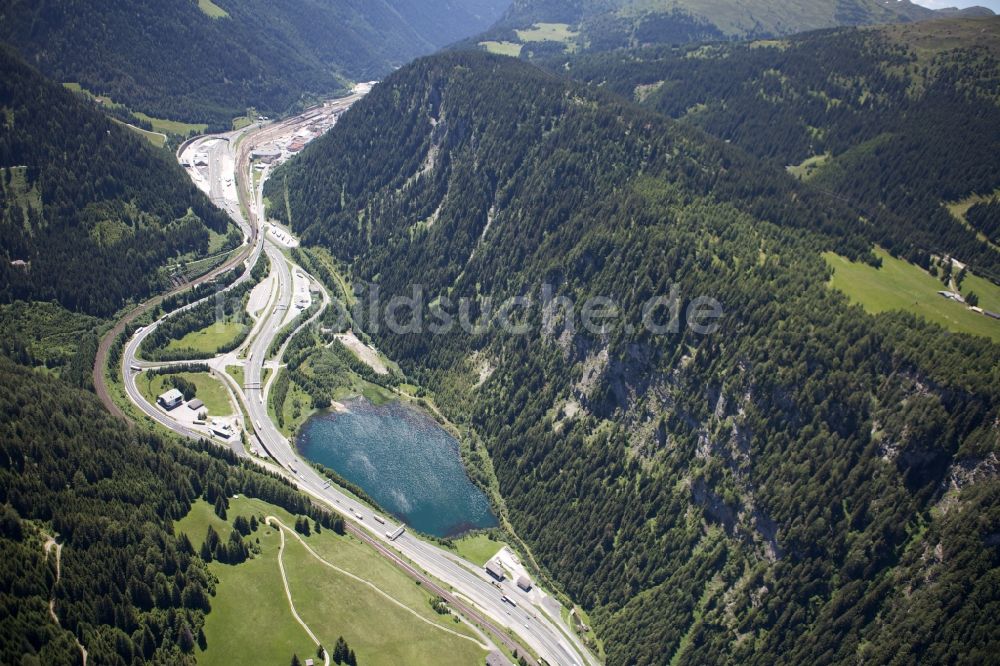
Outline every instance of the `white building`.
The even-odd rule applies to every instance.
[[[169,411],[181,405],[183,401],[183,395],[178,389],[171,389],[158,397],[157,401],[163,408]]]

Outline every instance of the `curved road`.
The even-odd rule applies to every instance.
[[[235,284],[248,279],[250,269],[263,251],[272,265],[272,288],[278,292],[254,326],[244,369],[244,385],[236,393],[253,423],[252,447],[258,443],[286,477],[293,479],[300,489],[345,516],[350,530],[417,579],[448,600],[459,612],[490,630],[499,641],[525,655],[522,641],[549,665],[597,664],[597,659],[586,650],[556,612],[552,618],[542,606],[534,606],[530,597],[508,581],[501,592],[481,568],[406,532],[394,540],[387,536],[399,526],[391,516],[380,515],[378,524],[371,508],[349,497],[297,456],[294,447],[269,418],[266,402],[269,386],[261,384],[267,353],[292,306],[292,271],[306,273],[301,267],[291,268],[276,242],[262,233],[259,221],[263,211],[260,187],[251,192],[250,153],[252,146],[294,133],[303,121],[293,118],[241,137],[239,132],[219,137],[208,137],[212,198],[237,218],[243,209],[251,220],[241,223],[249,228],[250,245],[227,268],[249,257],[247,269]],[[205,438],[205,434],[181,425],[160,408],[148,403],[137,387],[135,365],[141,368],[151,366],[137,359],[138,346],[163,320],[195,305],[191,304],[136,332],[123,349],[121,369],[128,397],[149,417],[187,438]],[[219,165],[228,161],[234,165],[240,207],[224,197]],[[162,297],[149,301],[115,327],[120,332],[127,323],[156,304]],[[303,327],[318,318],[331,299],[319,281],[307,276],[319,288],[323,306]],[[239,455],[248,455],[239,441],[229,444]],[[106,401],[112,412],[121,414],[115,405]],[[501,599],[502,594],[516,601],[515,605]],[[344,99],[345,108],[359,96]],[[431,579],[441,581],[452,589],[444,589]],[[95,387],[99,368],[95,366]],[[274,356],[280,360],[283,349]]]

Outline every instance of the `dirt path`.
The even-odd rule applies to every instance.
[[[279,527],[278,531],[280,536],[280,541],[278,557],[279,568],[285,592],[292,616],[300,625],[314,642],[317,646],[321,646],[321,642],[312,630],[302,619],[295,608],[283,563],[283,554],[285,547],[285,538],[281,523],[275,517],[267,517],[266,522],[269,524],[277,523]],[[330,661],[328,652],[324,647],[324,662],[325,666],[329,666]]]
[[[284,531],[286,530],[299,541],[310,554],[322,564],[370,588],[389,601],[412,615],[421,621],[441,631],[472,642],[488,652],[492,648],[470,636],[442,626],[424,617],[413,609],[399,601],[373,583],[339,567],[326,560],[317,553],[302,539],[300,535],[284,524],[274,516],[268,516],[267,520],[269,524],[277,525],[282,533],[282,548],[284,543]],[[285,572],[281,569],[283,577]],[[286,582],[286,593],[288,588]]]
[[[335,338],[356,355],[359,359],[370,367],[377,375],[389,375],[389,370],[375,351],[358,339],[352,330],[345,333],[336,335]]]
[[[43,545],[46,561],[54,546],[55,552],[56,583],[60,582],[61,574],[61,555],[62,545],[57,543],[53,538],[47,536]],[[61,626],[58,616],[55,610],[55,599],[54,590],[49,600],[49,613],[52,619],[57,626]],[[83,666],[86,666],[88,661],[88,654],[86,649],[74,635],[74,640],[81,654]]]

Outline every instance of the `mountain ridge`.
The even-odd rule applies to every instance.
[[[219,0],[216,4],[226,15],[216,19],[202,11],[194,0],[167,3],[144,0],[125,0],[112,6],[98,0],[82,0],[69,7],[55,0],[30,3],[7,1],[0,8],[0,39],[14,46],[28,60],[56,81],[78,83],[87,89],[152,116],[224,126],[252,105],[269,114],[282,113],[303,100],[344,91],[346,81],[377,79],[410,59],[487,27],[503,7],[498,0],[431,0],[419,8],[404,0],[291,0],[283,4],[258,0]]]
[[[231,245],[240,243],[239,233],[231,234],[229,218],[196,189],[169,151],[159,150],[57,84],[48,81],[8,49],[0,47],[0,69],[5,73],[0,88],[0,105],[7,119],[0,128],[0,166],[4,180],[0,201],[0,299],[6,302],[17,300],[55,300],[68,310],[104,317],[113,314],[130,299],[144,297],[163,286],[160,270],[168,259],[207,251],[212,231]],[[100,280],[100,288],[90,286],[93,280]]]
[[[736,3],[730,0],[515,0],[507,12],[479,41],[501,40],[506,43],[519,44],[524,54],[549,55],[563,50],[596,52],[653,44],[675,44],[691,42],[773,38],[813,30],[842,26],[919,21],[947,14],[960,15],[993,14],[989,9],[949,10],[943,14],[906,0],[883,2],[876,0],[839,0],[835,3],[813,0],[777,4],[760,1]],[[572,39],[525,35],[526,29],[548,23],[566,24]]]
[[[635,100],[642,106],[702,128],[720,139],[739,145],[758,157],[793,170],[808,164],[805,180],[813,187],[850,200],[866,212],[872,240],[926,267],[929,254],[961,257],[995,281],[1000,279],[1000,255],[945,209],[943,203],[994,192],[999,161],[983,138],[1000,119],[1000,17],[951,18],[879,27],[840,28],[797,35],[773,42],[718,44],[708,47],[652,47],[602,54],[557,57],[546,63],[552,69]]]
[[[824,247],[865,259],[871,246],[857,235],[857,212],[803,188],[782,171],[696,130],[514,60],[469,52],[423,58],[386,78],[324,137],[279,171],[266,190],[275,215],[288,208],[304,243],[328,249],[362,291],[378,284],[381,299],[411,296],[413,284],[442,308],[462,297],[537,298],[543,282],[574,302],[607,295],[629,322],[646,300],[677,286],[686,304],[698,294],[718,298],[725,314],[719,329],[703,337],[684,324],[675,335],[656,335],[617,322],[602,330],[565,329],[566,313],[549,329],[537,309],[523,315],[531,335],[507,335],[495,327],[438,334],[411,330],[400,334],[352,321],[421,385],[430,387],[449,421],[471,428],[473,445],[489,451],[511,523],[555,582],[588,611],[605,643],[609,664],[800,663],[823,653],[829,663],[853,663],[860,653],[876,662],[929,651],[943,660],[989,653],[990,645],[974,606],[954,597],[949,586],[962,579],[982,593],[1000,562],[982,540],[998,529],[997,479],[988,473],[954,494],[948,478],[997,455],[998,368],[978,361],[997,354],[990,341],[951,333],[899,312],[869,317],[826,286],[831,272],[820,255]],[[948,555],[934,572],[947,585],[921,585],[925,559],[939,539]],[[962,508],[944,518],[931,510],[945,501]],[[960,518],[979,511],[989,518],[975,528]]]

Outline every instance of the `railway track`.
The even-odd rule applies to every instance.
[[[248,242],[242,250],[229,260],[199,277],[144,301],[117,321],[115,325],[100,340],[92,372],[92,381],[95,392],[107,410],[113,415],[130,423],[135,423],[113,400],[107,382],[106,370],[112,346],[130,324],[163,302],[166,298],[183,293],[212,280],[243,263],[250,257],[259,241],[260,227],[255,214],[250,212]],[[242,146],[237,155],[236,167],[237,183],[237,193],[242,209],[249,211],[253,211],[254,207],[250,205],[244,174],[249,171],[249,162],[250,150]],[[183,143],[179,151],[197,139],[191,139]],[[266,128],[250,134],[244,138],[249,140],[255,133],[266,132]]]

